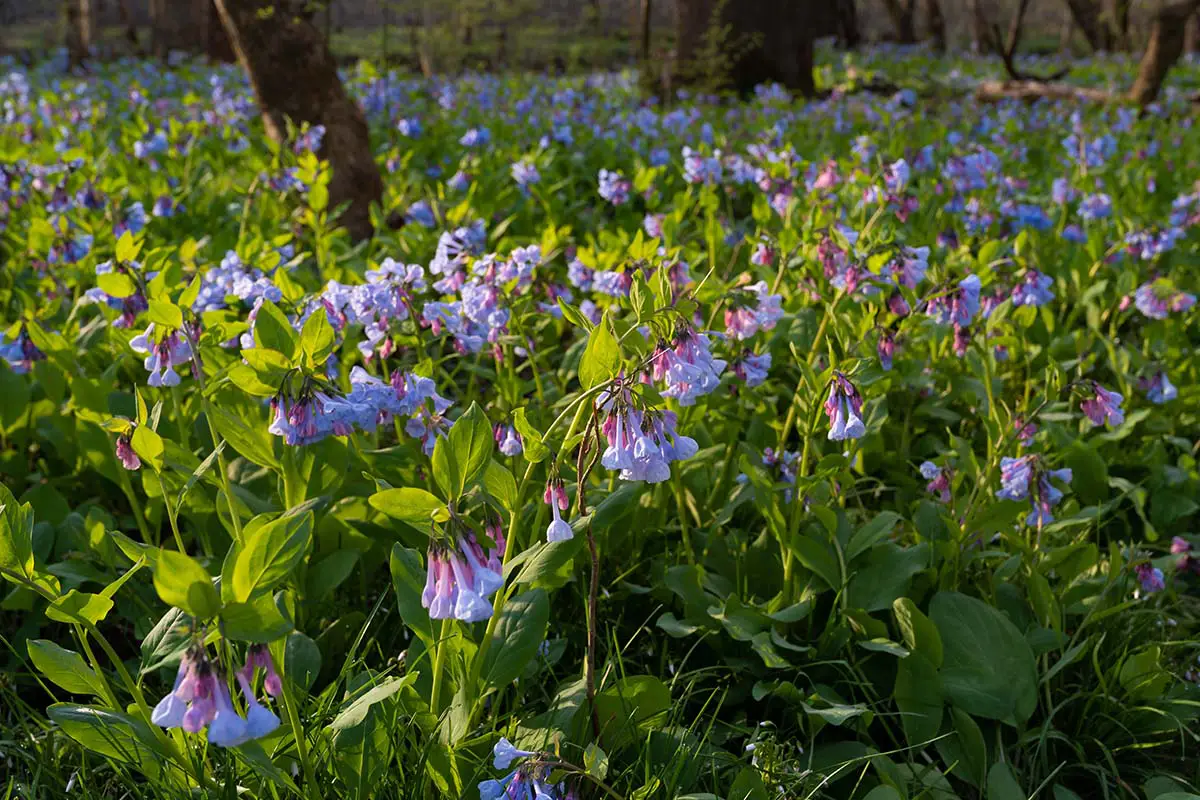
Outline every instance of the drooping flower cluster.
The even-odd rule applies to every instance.
[[[929,461],[924,461],[919,468],[922,477],[929,481],[925,489],[930,493],[937,495],[940,502],[947,504],[951,502],[950,484],[951,472]]]
[[[1106,424],[1110,427],[1116,427],[1121,425],[1125,420],[1124,412],[1121,406],[1124,397],[1120,394],[1106,389],[1095,381],[1090,381],[1090,387],[1093,393],[1091,397],[1081,402],[1081,409],[1094,426],[1100,426]]]
[[[538,753],[519,749],[512,745],[507,738],[502,737],[493,747],[493,768],[502,771],[509,770],[514,761],[524,760],[503,778],[483,780],[478,786],[480,800],[577,800],[578,796],[573,786],[569,786],[564,782],[550,784],[549,779],[554,767]]]
[[[726,330],[729,336],[737,340],[744,340],[752,337],[760,330],[771,330],[783,315],[781,295],[770,293],[766,282],[761,281],[744,288],[731,302],[731,307],[725,311]]]
[[[952,324],[958,327],[967,327],[980,311],[981,281],[977,275],[969,275],[957,284],[957,288],[939,294],[928,301],[927,314],[941,324]]]
[[[598,178],[599,182],[598,193],[605,200],[615,206],[620,206],[628,201],[631,188],[629,181],[619,172],[601,169]]]
[[[263,668],[267,675],[265,686],[268,693],[277,698],[283,691],[268,650],[262,645],[251,646],[246,663],[236,674],[246,708],[244,717],[235,709],[226,678],[220,666],[209,659],[202,643],[195,643],[187,650],[181,660],[173,688],[153,709],[151,721],[164,728],[180,728],[192,734],[207,728],[208,743],[223,747],[237,746],[270,734],[280,725],[280,719],[258,700],[253,691],[252,683],[256,668]]]
[[[150,323],[145,331],[130,341],[130,348],[140,354],[144,354],[143,366],[150,374],[147,382],[150,387],[173,387],[180,385],[181,379],[175,368],[191,362],[192,356],[192,346],[188,337],[182,330],[168,330],[156,331],[155,323]]]
[[[341,284],[331,280],[327,285],[321,299],[336,330],[341,331],[348,325],[362,326],[365,339],[356,346],[365,358],[372,358],[376,352],[385,359],[391,354],[392,347],[389,335],[395,325],[409,319],[413,306],[415,295],[426,291],[425,270],[419,265],[403,264],[386,257],[378,268],[366,271],[367,283],[353,286]]]
[[[671,343],[659,343],[652,356],[652,375],[655,380],[665,382],[666,387],[662,392],[662,396],[676,398],[681,406],[692,406],[698,398],[714,391],[720,383],[720,376],[727,365],[726,361],[714,358],[710,350],[711,344],[708,335],[697,331],[689,325],[680,325]]]
[[[498,525],[488,530],[497,547],[486,552],[472,532],[459,533],[453,546],[442,543],[433,543],[428,551],[427,578],[421,597],[422,606],[428,610],[431,619],[455,619],[470,623],[489,619],[494,608],[486,599],[503,586],[501,556],[505,548],[505,541]]]
[[[1143,284],[1136,290],[1134,303],[1141,313],[1152,319],[1166,319],[1170,313],[1181,313],[1187,311],[1195,304],[1196,298],[1193,294],[1177,291],[1170,282],[1161,279]]]
[[[0,335],[0,356],[15,374],[25,374],[29,372],[35,362],[43,360],[47,357],[34,344],[27,330],[23,325],[18,325],[15,334],[11,328],[7,335]],[[9,335],[12,339],[8,340]]]
[[[863,398],[849,378],[840,372],[835,372],[824,408],[831,426],[827,438],[836,441],[861,438],[866,432],[865,425],[861,417]]]
[[[1165,372],[1159,368],[1148,377],[1139,380],[1139,387],[1146,393],[1147,399],[1156,404],[1163,404],[1175,399],[1178,395],[1178,390],[1170,381]]]
[[[563,519],[560,512],[568,511],[570,502],[563,481],[557,477],[547,483],[542,501],[550,507],[552,519],[546,530],[547,541],[553,543],[565,541],[572,539],[574,535],[573,530],[568,522]]]
[[[629,389],[617,386],[602,399],[601,406],[608,414],[601,430],[609,443],[602,456],[601,463],[606,469],[618,470],[622,480],[658,483],[670,478],[670,462],[689,459],[699,451],[695,439],[678,433],[676,429],[677,419],[673,412],[648,409],[640,410],[634,407]]]
[[[312,443],[331,435],[350,436],[356,428],[370,432],[395,417],[410,416],[405,428],[408,434],[420,440],[426,453],[432,453],[434,437],[450,427],[443,414],[453,403],[440,396],[432,379],[410,373],[394,372],[390,384],[372,376],[361,367],[355,366],[350,373],[351,391],[343,396],[326,385],[306,381],[293,395],[286,387],[270,401],[273,419],[269,432],[283,437],[287,445],[298,446]]]
[[[1050,511],[1063,498],[1063,493],[1051,483],[1051,478],[1067,483],[1071,482],[1073,474],[1071,469],[1045,470],[1039,455],[1029,455],[1016,458],[1004,456],[1001,461],[1001,489],[995,494],[999,498],[1018,501],[1029,499],[1032,509],[1025,522],[1031,526],[1045,526],[1054,520]]]
[[[1032,306],[1036,307],[1046,305],[1054,299],[1054,294],[1051,290],[1054,278],[1031,269],[1012,291],[1012,301],[1014,306]]]

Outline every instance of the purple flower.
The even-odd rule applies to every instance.
[[[126,470],[133,471],[140,469],[141,463],[140,458],[133,449],[131,445],[131,440],[132,430],[131,433],[118,436],[115,449],[116,456],[122,465]]]
[[[926,488],[929,493],[938,495],[941,502],[947,504],[951,502],[950,483],[950,475],[948,470],[944,470],[932,462],[924,461],[919,468],[922,477],[929,481]]]
[[[1015,417],[1013,421],[1014,427],[1017,433],[1018,440],[1022,446],[1027,447],[1032,445],[1038,429],[1035,423],[1031,422],[1025,423],[1022,417]]]
[[[1086,221],[1092,221],[1112,216],[1112,200],[1107,194],[1097,193],[1086,196],[1079,204],[1079,216]]]
[[[421,598],[422,605],[429,611],[430,619],[445,619],[454,618],[468,623],[481,621],[491,617],[493,608],[485,599],[503,585],[503,579],[496,568],[499,564],[494,552],[487,555],[472,533],[465,538],[459,535],[455,549],[439,544],[432,545],[428,553],[427,579]],[[503,547],[502,541],[497,543],[499,550]]]
[[[498,770],[507,770],[511,765],[514,760],[531,756],[536,754],[533,752],[516,749],[507,738],[503,737],[494,745],[493,752],[494,757],[493,764],[494,768]]]
[[[1165,589],[1165,582],[1162,570],[1148,563],[1142,563],[1135,566],[1135,573],[1140,585],[1142,594],[1152,594],[1161,591]]]
[[[6,336],[0,333],[0,356],[15,374],[25,374],[29,372],[35,362],[43,360],[47,357],[33,343],[25,327],[21,326],[15,338],[10,342],[5,342]]]
[[[1144,315],[1153,319],[1165,319],[1169,313],[1186,311],[1194,305],[1196,299],[1194,295],[1176,291],[1170,282],[1161,279],[1144,284],[1136,290],[1134,302],[1137,307]]]
[[[823,406],[831,425],[827,438],[836,441],[861,438],[867,431],[861,418],[862,408],[862,397],[851,381],[840,372],[835,372],[828,398]]]
[[[697,453],[699,448],[694,439],[679,434],[676,430],[677,418],[672,411],[639,410],[633,407],[631,394],[627,388],[619,387],[607,395],[601,404],[609,413],[601,429],[609,444],[602,455],[601,464],[609,470],[618,470],[622,480],[658,483],[670,478],[670,462],[689,459]]]
[[[710,393],[716,389],[720,381],[720,375],[727,365],[725,361],[712,357],[708,335],[693,330],[689,325],[679,329],[672,343],[660,343],[652,355],[652,373],[655,380],[665,381],[667,387],[662,391],[663,396],[676,398],[682,406],[692,406],[699,397]]]
[[[879,338],[877,344],[877,353],[881,366],[886,372],[892,369],[894,356],[896,347],[895,337],[891,331],[885,329],[880,332]]]
[[[771,365],[772,359],[770,352],[756,354],[752,351],[747,350],[733,363],[733,372],[746,383],[747,388],[757,387],[766,381]]]
[[[953,324],[962,327],[968,326],[980,309],[981,282],[977,275],[970,275],[958,283],[956,289],[929,299],[927,306],[927,314],[941,324]]]
[[[599,172],[599,193],[602,198],[615,206],[623,205],[628,200],[631,186],[621,173],[602,169]]]
[[[1033,509],[1026,519],[1026,524],[1033,526],[1042,526],[1054,521],[1050,511],[1063,497],[1062,492],[1050,482],[1052,478],[1069,484],[1073,477],[1072,470],[1066,468],[1055,470],[1045,470],[1038,455],[1028,455],[1017,458],[1005,457],[1001,459],[1001,489],[995,494],[999,498],[1018,501],[1028,498]]]
[[[569,507],[569,499],[561,479],[554,479],[547,483],[543,497],[543,501],[551,508],[552,520],[547,529],[547,541],[552,543],[566,541],[573,538],[574,533],[569,523],[562,519],[560,511],[567,511]]]
[[[728,335],[735,340],[744,340],[751,337],[760,330],[771,330],[783,314],[780,294],[770,294],[766,282],[761,281],[746,288],[732,297],[730,301],[731,308],[725,311],[725,322]]]
[[[513,164],[510,171],[513,179],[521,189],[525,189],[529,186],[538,183],[541,179],[540,174],[535,164],[530,159],[522,159]]]
[[[1045,305],[1054,299],[1054,293],[1050,290],[1054,279],[1035,270],[1029,270],[1019,284],[1013,289],[1012,298],[1013,306],[1040,306]]]
[[[1178,393],[1176,388],[1169,380],[1165,372],[1158,370],[1148,378],[1142,378],[1139,382],[1139,386],[1147,394],[1147,399],[1156,404],[1162,404],[1175,399]]]
[[[156,334],[153,321],[143,333],[130,339],[129,346],[135,353],[147,354],[142,364],[150,374],[150,378],[146,381],[151,387],[178,386],[180,379],[174,368],[192,361],[192,346],[187,337],[177,330],[168,330]]]
[[[513,425],[497,424],[494,429],[494,437],[500,451],[503,455],[511,457],[523,453],[523,440]]]
[[[656,214],[652,213],[647,213],[643,219],[643,229],[648,237],[655,238],[660,238],[663,234],[663,223],[666,215],[660,213]]]
[[[722,182],[723,172],[721,152],[716,150],[711,156],[705,156],[688,146],[683,146],[682,153],[684,164],[684,178],[687,183],[692,184],[704,183],[714,185]]]
[[[1095,395],[1081,403],[1081,409],[1093,425],[1099,426],[1107,423],[1111,427],[1119,426],[1125,421],[1124,413],[1121,407],[1123,396],[1118,393],[1107,390],[1097,382],[1092,381],[1091,386]]]

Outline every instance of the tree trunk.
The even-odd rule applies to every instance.
[[[926,11],[929,31],[935,48],[938,52],[943,52],[946,47],[946,24],[939,0],[926,0]]]
[[[1106,15],[1111,33],[1110,38],[1115,48],[1128,51],[1132,45],[1130,37],[1130,0],[1112,0]]]
[[[1168,72],[1183,53],[1188,18],[1195,14],[1200,4],[1200,0],[1187,0],[1160,8],[1152,21],[1150,37],[1146,50],[1139,65],[1138,74],[1128,94],[1130,100],[1144,106],[1155,101]]]
[[[117,0],[117,7],[119,19],[121,24],[125,30],[125,37],[129,44],[134,55],[140,58],[145,55],[139,40],[137,28],[129,11],[128,0]]]
[[[318,155],[330,162],[333,172],[329,187],[329,208],[350,202],[340,219],[355,242],[369,237],[373,231],[369,210],[371,204],[382,200],[383,183],[370,146],[368,128],[363,111],[342,87],[329,46],[310,20],[298,10],[303,0],[294,0],[294,4],[285,0],[216,0],[217,9],[240,63],[246,71],[261,110],[268,135],[280,142],[286,137],[286,118],[297,124],[323,125],[326,131]]]
[[[1111,31],[1110,27],[1104,24],[1100,7],[1094,0],[1066,0],[1069,8],[1077,26],[1081,29],[1091,49],[1096,52],[1112,50],[1113,45],[1110,35]]]
[[[88,55],[88,45],[85,39],[85,24],[83,18],[83,9],[79,0],[64,0],[66,46],[68,58],[68,69],[72,71],[78,67],[82,67]]]
[[[1059,50],[1065,52],[1071,50],[1071,41],[1074,30],[1074,20],[1069,8],[1064,5],[1063,14],[1060,24],[1059,41]]]
[[[1185,33],[1185,52],[1195,52],[1200,50],[1200,14],[1193,14],[1187,21]]]
[[[639,36],[638,34],[640,61],[644,68],[648,69],[651,49],[652,0],[640,0]]]
[[[837,18],[835,22],[835,32],[844,47],[851,49],[856,48],[861,41],[856,4],[856,0],[837,0],[835,12]]]
[[[972,50],[977,53],[987,53],[994,52],[997,48],[998,43],[994,41],[993,30],[983,8],[983,0],[970,0],[970,8],[972,39]]]
[[[200,0],[206,8],[204,51],[211,62],[231,63],[237,61],[237,56],[216,8],[215,0]]]
[[[819,15],[813,7],[828,0],[676,0],[677,50],[677,79],[684,82],[698,80],[711,65],[699,63],[708,57],[724,59],[726,87],[744,94],[760,83],[777,82],[805,96],[814,96],[813,67],[813,37]],[[713,42],[713,31],[728,31],[729,41]],[[720,44],[719,53],[705,52],[714,44]]]
[[[916,0],[884,0],[884,4],[888,14],[892,21],[895,31],[896,41],[901,44],[911,44],[917,42],[915,24]]]

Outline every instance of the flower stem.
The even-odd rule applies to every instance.
[[[430,703],[430,709],[434,715],[438,715],[440,707],[439,703],[444,674],[444,666],[447,649],[445,645],[449,624],[448,620],[442,619],[440,625],[433,666],[433,679]],[[497,618],[497,614],[493,614],[493,619]],[[490,640],[490,636],[485,640]]]

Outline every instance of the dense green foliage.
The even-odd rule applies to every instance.
[[[0,785],[12,797],[473,797],[509,771],[492,752],[501,736],[527,751],[514,781],[545,780],[545,797],[711,798],[1188,797],[1196,785],[1198,522],[1200,518],[1200,329],[1196,310],[1200,140],[1177,93],[1150,113],[1044,104],[979,106],[960,96],[848,95],[805,104],[769,89],[748,100],[684,97],[668,108],[642,101],[628,78],[411,80],[361,67],[346,78],[366,108],[388,195],[408,223],[354,247],[333,222],[317,130],[281,146],[265,139],[242,75],[229,69],[122,62],[83,78],[13,67],[0,86],[0,572],[1,576]],[[170,697],[201,704],[171,681],[181,662],[220,696],[246,662],[247,698],[193,732],[158,726]],[[882,68],[903,82],[932,68],[924,55],[881,52],[821,66],[822,83],[850,88]],[[257,712],[253,681],[268,661],[283,679]],[[990,67],[961,60],[935,67],[956,82]],[[1125,64],[1086,64],[1086,80],[1122,80]],[[278,721],[248,734],[237,713]]]

